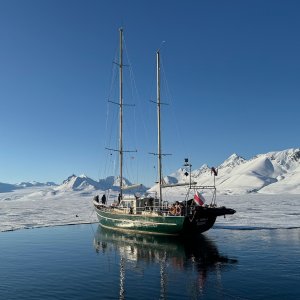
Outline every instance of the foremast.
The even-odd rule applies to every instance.
[[[120,28],[119,31],[120,46],[119,61],[119,159],[120,167],[119,165],[120,171],[120,192],[121,200],[123,197],[123,28]]]
[[[119,55],[119,63],[116,64],[119,66],[119,103],[117,103],[119,106],[119,149],[113,151],[118,151],[119,153],[119,174],[120,184],[119,182],[120,190],[120,199],[123,199],[123,192],[124,188],[123,183],[123,170],[124,152],[137,152],[137,150],[124,150],[123,147],[123,109],[124,105],[127,106],[133,106],[135,105],[125,104],[123,102],[123,67],[125,66],[123,63],[123,28],[119,28],[119,42],[120,46]]]

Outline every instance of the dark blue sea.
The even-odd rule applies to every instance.
[[[28,300],[37,299],[158,299],[300,299],[300,229],[245,230],[213,229],[202,235],[185,240],[171,238],[126,235],[102,229],[95,224],[43,228],[0,233],[0,300],[24,299]]]

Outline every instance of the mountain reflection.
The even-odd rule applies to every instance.
[[[197,290],[204,288],[208,276],[210,272],[219,272],[237,263],[237,259],[231,259],[226,256],[220,254],[215,243],[202,234],[195,236],[186,239],[162,236],[135,235],[122,233],[102,228],[99,225],[94,237],[94,245],[96,252],[105,254],[113,251],[119,253],[120,257],[120,299],[124,299],[124,292],[125,270],[128,265],[132,266],[136,269],[139,269],[139,264],[160,264],[160,299],[165,299],[167,278],[167,269],[171,267],[179,271],[194,270],[197,274]]]

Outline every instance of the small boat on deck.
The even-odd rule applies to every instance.
[[[189,177],[189,183],[174,185],[165,185],[162,174],[162,156],[167,155],[162,153],[161,140],[161,120],[160,81],[160,50],[156,54],[157,99],[155,103],[157,107],[157,121],[158,149],[157,153],[151,153],[157,156],[158,160],[158,183],[157,190],[159,191],[154,194],[136,195],[129,195],[124,192],[128,188],[123,185],[123,144],[123,134],[122,130],[123,114],[123,86],[122,81],[123,75],[122,71],[123,67],[123,30],[120,28],[120,54],[118,66],[120,82],[119,89],[119,119],[120,123],[119,142],[119,149],[113,151],[119,152],[120,173],[119,177],[120,187],[120,193],[118,198],[118,202],[111,205],[99,202],[99,198],[94,198],[93,203],[99,222],[102,227],[130,233],[139,233],[157,235],[185,235],[191,233],[201,233],[210,229],[214,224],[218,216],[232,215],[236,212],[232,208],[218,207],[216,203],[216,194],[215,177],[217,174],[216,170],[212,168],[212,172],[214,177],[214,184],[211,186],[197,186],[197,184],[191,181],[191,165],[187,159],[185,159],[185,166],[190,168]],[[179,185],[186,185],[188,190],[186,195],[182,201],[172,201],[172,199],[163,199],[162,188],[171,188]],[[205,204],[203,196],[199,191],[203,192],[209,189],[213,195],[210,204]]]

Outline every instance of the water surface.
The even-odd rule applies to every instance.
[[[150,237],[139,235],[126,235],[102,229],[96,225],[76,225],[72,226],[53,227],[0,233],[0,291],[1,299],[172,299],[296,299],[300,293],[298,281],[300,277],[300,229],[252,230],[229,230],[217,228],[190,240],[183,240],[160,237]]]

